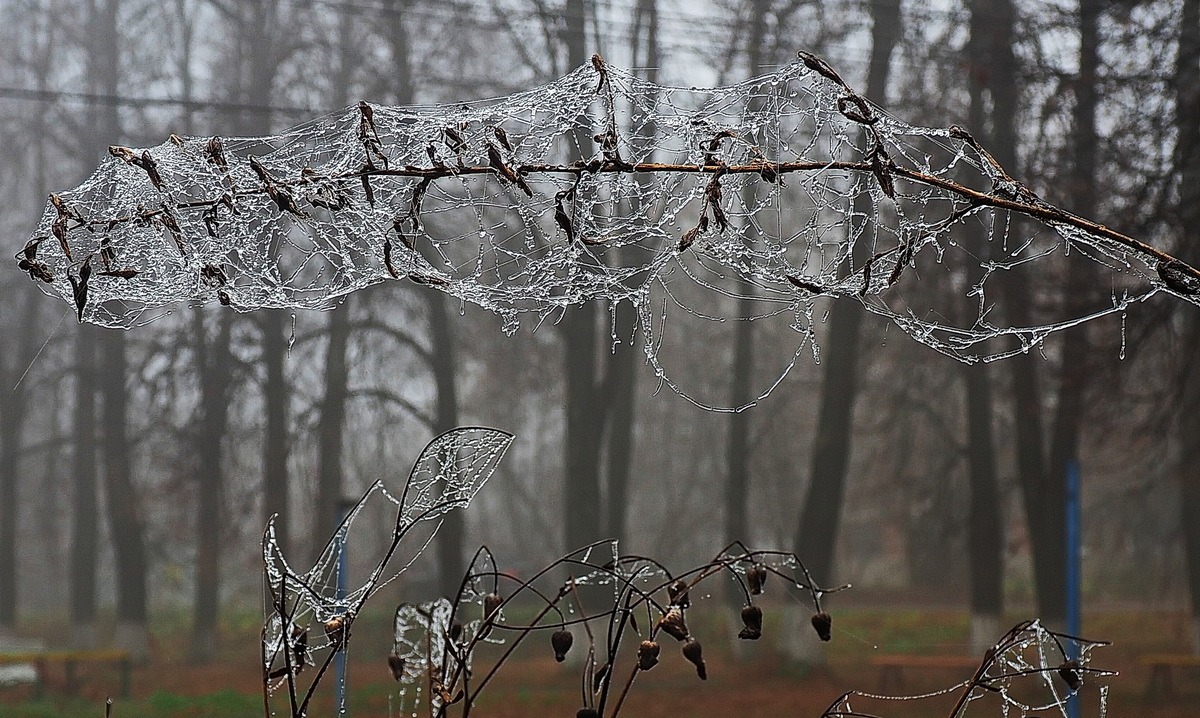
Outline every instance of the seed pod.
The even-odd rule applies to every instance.
[[[815,613],[812,617],[811,622],[819,637],[823,641],[829,641],[831,638],[831,626],[832,620],[830,615],[823,611]]]
[[[746,569],[746,577],[751,595],[761,595],[763,592],[767,575],[766,567],[759,563],[755,563]]]
[[[660,647],[657,642],[649,640],[643,640],[640,645],[638,651],[638,665],[639,669],[644,671],[653,668],[658,662],[658,658],[660,651]]]
[[[668,593],[671,604],[682,608],[686,608],[690,607],[689,587],[687,583],[682,580],[677,580],[668,587]]]
[[[395,680],[398,681],[402,680],[406,664],[405,659],[394,652],[387,657],[388,665]]]
[[[345,644],[347,626],[345,616],[335,616],[324,622],[324,630],[327,637],[333,645],[334,650],[341,650]]]
[[[702,647],[699,641],[690,638],[683,646],[682,651],[684,657],[696,667],[697,673],[701,680],[706,680],[707,676],[706,667],[702,657]]]
[[[573,634],[569,631],[565,629],[560,629],[551,634],[551,642],[556,662],[563,662],[573,643]]]
[[[683,612],[678,606],[674,605],[658,620],[657,627],[680,642],[686,640],[689,634],[684,617]]]
[[[593,708],[584,707],[577,710],[576,718],[599,718],[598,712]]]
[[[1078,661],[1071,659],[1063,662],[1057,669],[1058,674],[1072,691],[1077,691],[1080,687],[1082,682],[1079,669],[1080,665]]]
[[[484,597],[483,602],[483,617],[484,621],[490,621],[494,619],[497,612],[500,608],[503,602],[503,598],[497,593],[491,593]]]
[[[744,627],[739,633],[739,639],[756,640],[760,638],[762,633],[762,611],[758,606],[752,605],[747,605],[742,608],[741,615]]]
[[[461,622],[457,621],[453,621],[450,626],[449,633],[451,640],[456,641],[461,637],[463,629]]]

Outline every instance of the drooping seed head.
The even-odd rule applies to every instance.
[[[573,634],[569,631],[565,629],[560,629],[551,634],[551,642],[557,662],[563,662],[573,643]]]
[[[483,598],[483,618],[485,622],[489,621],[494,619],[496,614],[503,603],[503,598],[497,593],[491,593]]]
[[[682,608],[686,608],[690,607],[689,587],[687,583],[682,580],[677,580],[668,587],[668,593],[671,604]]]
[[[346,616],[335,616],[324,622],[323,627],[328,640],[333,644],[334,650],[340,650],[345,642],[346,638]]]
[[[683,641],[688,637],[689,633],[684,617],[683,611],[676,605],[672,605],[657,623],[657,627],[679,641]]]
[[[1078,661],[1071,659],[1063,662],[1057,669],[1058,674],[1072,691],[1076,691],[1080,688],[1082,681],[1080,673],[1080,665]]]
[[[706,680],[707,676],[706,667],[702,655],[702,647],[699,641],[693,639],[688,640],[683,646],[682,651],[684,657],[696,667],[697,673],[701,680]]]
[[[742,608],[741,613],[741,617],[744,625],[743,629],[739,632],[739,639],[756,640],[760,638],[762,634],[762,611],[757,605],[747,605]]]
[[[753,595],[759,595],[763,593],[767,574],[765,566],[760,563],[755,563],[746,569],[746,577],[750,593]]]
[[[660,647],[657,642],[650,640],[643,640],[640,645],[638,651],[638,666],[641,671],[649,670],[657,665],[660,651]]]
[[[815,613],[812,617],[811,622],[819,637],[823,641],[827,641],[831,640],[831,626],[832,620],[830,615],[823,611]]]

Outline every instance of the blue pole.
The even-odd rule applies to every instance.
[[[336,599],[340,605],[345,599],[347,592],[348,559],[346,541],[346,534],[344,527],[339,532],[337,539],[338,552],[336,582]],[[346,655],[344,650],[339,650],[335,660],[335,703],[339,715],[346,715]],[[338,525],[342,527],[354,504],[343,500],[338,507]]]
[[[1066,514],[1065,518],[1066,538],[1066,629],[1069,634],[1077,636],[1081,634],[1081,541],[1080,468],[1077,458],[1068,461],[1065,479],[1066,499]],[[1067,718],[1079,718],[1080,708],[1079,695],[1068,698],[1067,704]],[[1075,659],[1079,658],[1079,649],[1074,641],[1067,641],[1068,658]]]

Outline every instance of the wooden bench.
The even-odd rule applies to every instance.
[[[1200,655],[1190,654],[1149,654],[1138,657],[1139,664],[1149,667],[1149,679],[1147,687],[1147,695],[1154,696],[1170,696],[1174,694],[1173,669],[1178,668],[1200,668]]]
[[[982,658],[963,655],[921,655],[899,654],[881,654],[871,657],[871,664],[879,668],[879,692],[884,695],[890,691],[902,691],[904,687],[904,669],[941,670],[951,670],[964,674],[970,674],[979,667]]]
[[[65,673],[65,685],[67,693],[74,693],[77,688],[76,666],[81,663],[116,663],[120,670],[120,697],[129,697],[131,684],[131,656],[128,651],[116,649],[101,650],[49,651],[28,651],[8,653],[0,653],[0,665],[31,664],[36,667],[37,679],[35,686],[35,695],[40,698],[44,692],[48,670],[51,665],[63,665]]]

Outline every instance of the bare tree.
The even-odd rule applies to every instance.
[[[996,464],[996,453],[993,426],[995,415],[992,371],[987,363],[979,363],[962,367],[966,392],[968,482],[970,491],[967,534],[969,565],[971,623],[970,648],[974,654],[982,651],[1001,624],[1003,614],[1004,542],[1002,507]],[[967,46],[969,108],[968,123],[973,131],[985,132],[987,127],[985,98],[992,59],[984,16],[977,11],[970,14],[970,37]],[[984,227],[970,226],[967,239],[976,255],[983,258],[990,253]],[[966,272],[968,286],[980,281],[982,270],[973,266]]]
[[[1180,515],[1187,565],[1187,585],[1191,605],[1193,651],[1200,653],[1200,514],[1200,409],[1200,373],[1194,370],[1194,358],[1200,354],[1200,314],[1190,306],[1182,318],[1182,329],[1179,344],[1184,361],[1180,375],[1179,404],[1174,414],[1173,440],[1177,454],[1175,472],[1180,488]],[[1176,158],[1179,167],[1177,212],[1179,235],[1185,239],[1179,254],[1184,261],[1195,261],[1200,255],[1200,174],[1200,0],[1185,0],[1180,17],[1179,45],[1174,80],[1176,107],[1175,121],[1178,134]]]
[[[813,577],[819,581],[831,581],[835,543],[841,514],[850,453],[853,411],[859,385],[858,348],[863,309],[851,302],[835,301],[830,308],[820,403],[809,482],[795,536],[795,545],[804,551]],[[877,102],[882,101],[888,82],[892,53],[900,34],[900,6],[893,0],[872,0],[870,7],[872,22],[872,44],[865,97]],[[868,248],[865,236],[859,236],[855,246],[855,259],[865,260]],[[856,211],[856,215],[869,218],[874,213],[868,206]],[[850,233],[866,233],[862,225],[847,228]]]

